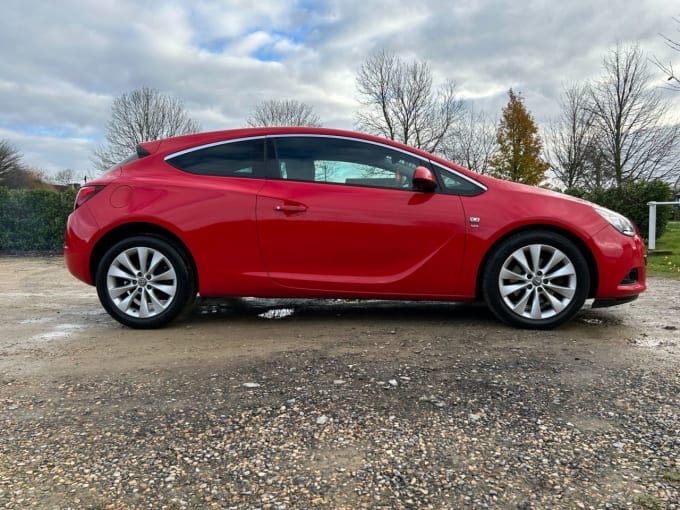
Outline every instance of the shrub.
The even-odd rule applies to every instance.
[[[59,191],[48,189],[25,189],[11,190],[0,186],[0,250],[26,251],[35,250],[45,250],[49,251],[62,250],[67,218],[72,209],[76,190]]]
[[[673,201],[672,189],[668,183],[661,181],[640,181],[625,183],[618,187],[605,189],[601,188],[590,190],[571,189],[566,191],[567,193],[590,201],[615,211],[625,216],[634,222],[639,228],[645,240],[648,240],[649,220],[649,210],[648,201]],[[673,209],[668,206],[657,207],[656,230],[657,238],[662,236],[673,214]]]

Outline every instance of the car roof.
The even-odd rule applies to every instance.
[[[158,151],[167,152],[175,152],[196,146],[234,139],[268,136],[295,135],[306,135],[329,136],[347,137],[379,143],[391,146],[414,153],[426,158],[433,158],[431,154],[395,141],[367,134],[345,130],[326,128],[302,127],[255,127],[214,131],[184,135],[155,141],[140,143],[142,147],[150,153],[154,153]]]

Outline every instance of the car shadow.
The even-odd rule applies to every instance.
[[[477,302],[457,303],[434,301],[355,300],[335,299],[272,299],[250,298],[206,298],[198,300],[190,315],[190,321],[217,321],[229,319],[268,321],[275,320],[297,321],[318,320],[370,320],[395,322],[423,321],[421,320],[455,322],[466,321],[499,323],[485,305]]]

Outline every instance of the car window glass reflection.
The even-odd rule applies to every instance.
[[[416,167],[428,163],[400,152],[376,145],[340,139],[317,137],[283,137],[276,140],[279,176],[281,179],[325,183],[330,183],[387,188],[412,189],[412,177]]]
[[[215,176],[250,177],[263,177],[264,159],[264,143],[262,139],[230,143],[225,143],[198,149],[167,159],[168,163],[186,172],[197,174]]]

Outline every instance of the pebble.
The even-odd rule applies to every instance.
[[[651,372],[634,366],[611,368],[588,365],[588,377],[574,385],[570,366],[524,349],[521,355],[473,353],[466,359],[409,355],[407,362],[389,358],[372,360],[360,354],[329,355],[313,351],[288,352],[269,359],[237,363],[221,368],[160,371],[135,378],[133,374],[46,378],[29,387],[19,380],[0,388],[0,508],[15,510],[26,508],[178,509],[207,508],[262,509],[375,509],[514,508],[521,509],[638,508],[644,500],[658,508],[680,509],[680,442],[678,438],[680,378],[676,370]],[[253,393],[239,388],[261,388]]]

